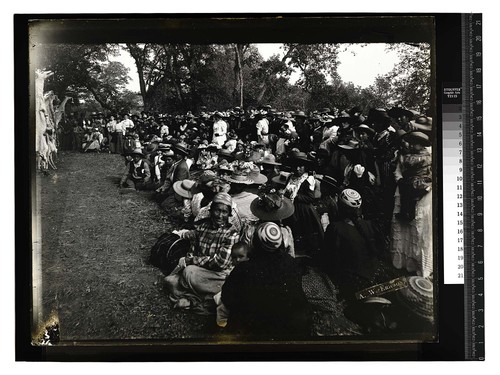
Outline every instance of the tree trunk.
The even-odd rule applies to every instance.
[[[177,95],[178,98],[182,108],[184,108],[184,99],[182,94],[181,83],[176,73],[176,69],[173,64],[177,65],[177,61],[174,55],[169,61],[170,72],[172,77],[172,82],[176,91]]]
[[[144,50],[140,49],[140,48],[137,44],[133,44],[127,43],[127,46],[130,54],[134,59],[137,70],[139,81],[140,89],[140,93],[143,99],[144,107],[146,108],[148,107],[147,102],[147,90],[144,78],[144,71],[143,56]]]
[[[235,73],[236,77],[235,82],[235,91],[239,91],[239,106],[243,108],[243,81],[242,62],[241,64],[242,58],[242,54],[244,45],[240,44],[234,44],[235,56]]]
[[[261,90],[257,98],[257,102],[260,104],[267,90],[267,82],[264,82],[264,83],[261,88]]]

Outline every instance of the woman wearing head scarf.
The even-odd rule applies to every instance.
[[[311,315],[309,306],[302,288],[302,276],[301,269],[295,259],[284,252],[282,232],[277,224],[270,222],[264,222],[257,227],[252,241],[253,248],[248,261],[239,263],[233,270],[226,280],[222,288],[222,301],[230,312],[226,329],[233,333],[248,336],[272,338],[303,338],[310,335]]]
[[[194,230],[182,230],[175,232],[182,239],[189,239],[191,243],[191,252],[179,260],[178,266],[170,275],[165,278],[170,299],[180,308],[190,308],[200,312],[206,312],[206,303],[213,303],[213,296],[219,292],[224,281],[233,267],[231,260],[231,248],[239,240],[239,232],[229,222],[232,205],[231,197],[226,193],[217,193],[213,199],[210,209],[210,217],[197,223]]]

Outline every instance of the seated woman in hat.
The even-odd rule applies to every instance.
[[[295,248],[293,234],[291,228],[282,222],[294,214],[294,206],[291,200],[283,196],[285,191],[276,189],[270,184],[268,185],[263,185],[259,188],[258,197],[253,200],[250,206],[251,212],[260,220],[257,222],[248,222],[243,226],[241,238],[240,240],[251,248],[253,236],[258,225],[264,222],[273,222],[277,224],[282,232],[284,250],[288,254],[295,258]]]
[[[182,203],[172,208],[168,213],[169,217],[174,217],[185,223],[191,222],[194,219],[191,204],[193,196],[192,188],[195,183],[194,180],[185,179],[185,180],[175,182],[173,185],[174,192],[181,198]]]
[[[298,262],[284,251],[282,232],[280,227],[272,222],[266,222],[259,225],[256,229],[252,241],[252,250],[249,254],[249,260],[237,264],[225,281],[222,290],[221,300],[230,312],[226,328],[229,332],[244,336],[282,338],[302,338],[310,336],[311,318],[311,310],[302,287],[302,273]]]
[[[346,308],[344,312],[347,318],[363,325],[364,320],[363,316],[368,313],[368,309],[364,303],[356,298],[356,293],[364,289],[395,278],[395,274],[390,274],[389,269],[383,261],[383,250],[381,246],[382,242],[375,231],[371,221],[361,218],[361,209],[363,202],[360,194],[352,189],[343,189],[339,196],[338,218],[329,225],[326,231],[321,251],[317,260],[323,271],[327,273],[339,290],[338,299],[345,300]]]
[[[347,143],[342,143],[338,145],[344,157],[347,164],[343,172],[343,187],[347,187],[355,190],[359,192],[363,198],[363,214],[369,218],[373,218],[379,214],[381,210],[375,191],[376,178],[373,170],[370,170],[369,165],[374,167],[374,163],[366,164],[367,159],[362,159],[363,151],[360,147],[360,142],[354,139],[350,139]]]
[[[238,137],[234,132],[229,132],[227,135],[228,139],[225,143],[223,147],[225,149],[226,149],[231,153],[235,151],[237,143]]]
[[[100,152],[101,148],[101,143],[103,139],[103,135],[98,127],[94,127],[96,128],[91,129],[86,138],[86,142],[82,145],[83,151],[84,152]]]
[[[285,189],[285,196],[293,201],[295,209],[294,213],[289,220],[289,224],[294,234],[296,247],[295,250],[297,255],[301,255],[314,256],[314,253],[318,250],[323,239],[324,232],[319,215],[313,205],[315,201],[315,189],[316,181],[313,175],[309,173],[313,167],[313,163],[304,152],[294,152],[291,158],[287,159],[285,163],[292,167],[292,174],[287,182]]]
[[[201,144],[198,145],[196,151],[197,155],[195,157],[195,164],[196,168],[203,170],[206,170],[210,160],[210,156],[207,149],[208,145],[208,141],[204,140]]]
[[[391,251],[394,266],[399,269],[404,268],[410,272],[415,272],[420,276],[428,277],[431,273],[433,265],[432,256],[432,196],[430,192],[432,188],[432,157],[430,149],[431,144],[428,136],[421,132],[412,132],[404,135],[403,140],[407,142],[409,150],[405,152],[400,151],[397,160],[397,166],[394,174],[397,185],[395,196],[394,213],[391,231]]]
[[[207,304],[213,304],[213,296],[219,292],[227,276],[232,271],[231,249],[238,240],[239,234],[229,222],[229,218],[231,214],[232,200],[228,193],[219,193],[214,196],[210,210],[210,217],[197,223],[194,230],[182,230],[175,232],[183,239],[189,239],[191,243],[191,252],[179,260],[179,267],[171,274],[165,278],[167,288],[169,293],[169,297],[176,307],[188,308],[200,312],[206,312]]]
[[[250,207],[251,203],[257,196],[257,195],[249,191],[250,187],[254,182],[254,181],[250,179],[246,170],[238,168],[232,172],[230,176],[226,177],[225,179],[230,185],[230,194],[234,203],[237,205],[240,216],[243,222],[247,222],[258,221],[258,219],[251,211]]]
[[[273,154],[269,154],[264,156],[261,160],[257,161],[256,164],[261,166],[262,170],[262,174],[267,177],[268,181],[280,174],[279,168],[282,164],[277,162],[275,157]]]
[[[144,159],[144,155],[141,149],[135,149],[131,154],[132,160],[128,164],[127,169],[120,182],[120,187],[125,188],[139,190],[147,190],[151,188],[151,175],[150,168],[148,162]]]

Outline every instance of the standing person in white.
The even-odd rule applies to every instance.
[[[214,120],[213,129],[213,134],[212,143],[214,143],[222,147],[225,143],[227,139],[228,124],[222,119],[222,115],[220,112],[216,112],[213,116]]]
[[[269,122],[266,117],[265,118],[266,113],[265,111],[261,111],[259,115],[259,119],[256,125],[257,135],[257,142],[260,144],[268,145],[269,143],[268,132],[269,134]]]

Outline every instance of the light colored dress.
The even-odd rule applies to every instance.
[[[390,249],[393,265],[398,269],[405,269],[409,272],[416,272],[417,276],[427,277],[431,275],[433,271],[433,241],[432,212],[432,192],[429,192],[416,202],[415,213],[415,219],[409,222],[399,220],[393,214],[391,230],[391,245]],[[394,214],[399,213],[401,204],[401,198],[398,187],[395,194],[395,201]],[[398,166],[395,172],[396,179],[401,178],[401,157],[398,162]],[[430,152],[428,148],[426,150]]]

